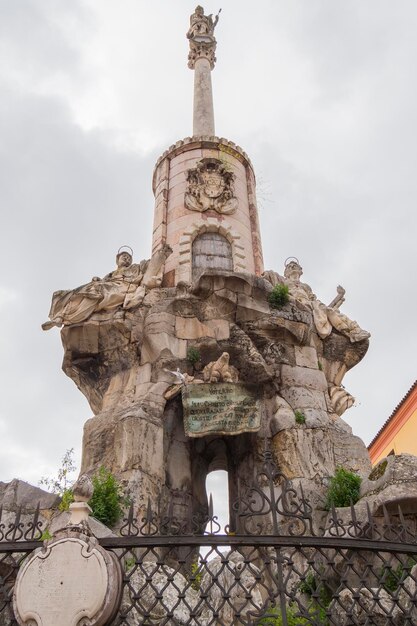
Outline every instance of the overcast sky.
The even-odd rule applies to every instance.
[[[0,0],[0,182],[2,271],[0,281],[1,360],[0,481],[18,477],[36,484],[41,476],[54,474],[66,449],[74,447],[79,463],[83,423],[92,415],[86,400],[60,369],[63,353],[58,329],[44,333],[39,326],[47,319],[52,291],[76,287],[113,269],[115,252],[123,243],[133,247],[136,261],[150,256],[153,207],[151,180],[155,160],[172,143],[191,134],[193,74],[187,67],[188,44],[185,34],[195,4],[181,0]],[[417,3],[413,0],[258,0],[224,0],[217,30],[217,64],[213,74],[216,133],[241,145],[253,161],[257,177],[265,267],[282,273],[285,257],[297,256],[304,269],[304,279],[324,303],[333,299],[338,283],[346,288],[344,311],[372,333],[370,348],[364,360],[343,381],[358,403],[343,416],[367,444],[416,379],[416,296],[417,103],[416,72],[417,50]],[[218,11],[219,5],[205,5],[206,13]]]

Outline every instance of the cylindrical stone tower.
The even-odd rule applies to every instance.
[[[179,141],[168,149],[157,161],[153,177],[153,189],[155,197],[155,209],[153,239],[153,253],[166,243],[174,250],[166,262],[163,286],[173,286],[182,281],[190,283],[198,271],[205,269],[212,269],[261,274],[263,270],[262,252],[256,202],[255,177],[249,158],[240,147],[225,139],[215,137],[211,73],[215,63],[216,40],[213,33],[218,20],[204,14],[202,7],[198,6],[190,19],[190,26],[187,36],[190,42],[189,67],[194,70],[194,94],[193,137]]]

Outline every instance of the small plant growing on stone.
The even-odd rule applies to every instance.
[[[60,511],[65,511],[69,510],[70,505],[74,500],[72,489],[68,489],[64,491],[62,495],[62,499],[58,507]]]
[[[39,540],[42,541],[47,541],[53,538],[53,537],[48,528],[44,530],[44,531],[40,537]]]
[[[321,371],[323,371],[323,366],[321,361],[319,361],[317,362],[318,368]]]
[[[70,477],[71,474],[76,471],[76,466],[73,459],[74,449],[72,448],[66,450],[61,462],[61,466],[58,470],[56,478],[42,477],[38,484],[45,486],[50,492],[55,493],[62,498],[59,508],[60,511],[64,511],[68,510],[70,504],[73,500],[73,497],[71,487],[74,482]]]
[[[113,474],[108,470],[102,466],[96,474],[92,478],[94,492],[92,497],[89,502],[89,506],[91,507],[93,516],[107,526],[112,527],[120,518],[123,512],[123,506],[128,505],[127,500],[123,493],[121,485]]]
[[[373,468],[371,472],[368,477],[370,481],[375,481],[382,477],[384,474],[386,470],[388,463],[389,462],[385,459]]]
[[[289,289],[287,285],[283,284],[276,284],[273,288],[268,297],[268,302],[271,308],[279,309],[286,305],[289,301]]]
[[[281,611],[277,608],[272,608],[267,611],[268,615],[257,622],[257,626],[282,626],[284,622]],[[288,626],[296,626],[300,625],[308,624],[307,620],[300,618],[296,617],[295,612],[289,607],[287,607],[286,612],[287,622]]]
[[[187,354],[187,359],[193,366],[198,362],[201,360],[201,355],[199,349],[194,346],[192,346],[188,349]]]
[[[295,411],[294,412],[295,420],[297,424],[305,424],[306,420],[306,418],[304,414],[301,411],[297,410]]]
[[[344,507],[356,503],[359,499],[361,481],[361,477],[355,473],[338,466],[336,469],[335,475],[331,478],[327,494],[325,505],[325,509],[329,511],[332,506],[336,507]]]

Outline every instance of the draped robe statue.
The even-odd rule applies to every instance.
[[[303,272],[301,267],[296,261],[291,261],[285,266],[284,277],[279,276],[276,272],[269,271],[264,273],[264,277],[268,279],[273,285],[280,283],[288,285],[290,299],[295,300],[307,308],[312,312],[315,327],[319,336],[323,339],[330,335],[333,328],[349,338],[352,343],[366,339],[370,337],[370,333],[360,328],[357,322],[348,318],[347,316],[340,312],[338,307],[343,303],[345,290],[340,286],[337,288],[338,294],[332,302],[327,306],[319,300],[313,292],[310,286],[300,281],[300,278]]]
[[[138,305],[142,302],[146,289],[157,287],[161,284],[164,264],[166,259],[172,251],[169,246],[165,245],[149,260],[144,260],[137,264],[133,264],[131,254],[124,251],[118,253],[116,258],[117,268],[102,279],[95,277],[87,284],[72,290],[58,291],[53,294],[51,307],[48,321],[41,325],[45,331],[55,326],[59,327],[84,322],[94,313],[112,310],[119,307],[130,309]]]

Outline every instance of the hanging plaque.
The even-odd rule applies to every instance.
[[[182,389],[182,398],[184,414],[184,427],[186,435],[193,437],[200,437],[212,434],[236,435],[245,432],[257,432],[260,426],[259,390],[258,386],[239,383],[205,383],[207,384],[185,385]]]

